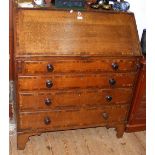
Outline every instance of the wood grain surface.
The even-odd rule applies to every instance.
[[[124,134],[123,138],[119,139],[116,138],[114,129],[111,129],[107,130],[106,128],[102,127],[97,127],[99,128],[94,128],[82,129],[65,131],[57,132],[52,132],[41,134],[41,136],[32,136],[26,146],[25,150],[17,150],[16,144],[17,146],[16,134],[12,135],[10,135],[10,155],[132,155],[146,155],[146,132],[126,133]]]
[[[29,58],[29,60],[27,60],[17,61],[17,67],[20,66],[22,67],[22,75],[42,74],[46,74],[65,73],[71,73],[69,72],[76,73],[84,73],[89,72],[87,73],[100,72],[122,72],[133,71],[137,71],[137,65],[140,63],[134,58],[123,59],[115,58],[108,58],[100,57],[96,58],[90,57],[83,57],[85,58],[80,57],[68,58],[70,57],[64,58],[66,57],[56,57],[58,58],[51,57],[50,59],[48,58],[47,60],[42,58],[42,60],[34,61],[33,59]],[[51,65],[53,68],[53,70],[48,72],[47,65]],[[118,65],[118,68],[115,70],[112,65],[114,64]],[[38,58],[34,59],[37,60]]]
[[[65,55],[69,56],[88,55],[94,55],[113,56],[111,55],[120,56],[137,56],[141,55],[137,31],[135,28],[136,26],[133,14],[123,14],[100,12],[89,12],[85,11],[81,13],[83,20],[78,20],[77,16],[78,16],[77,12],[70,13],[67,11],[63,11],[49,10],[51,11],[43,10],[25,10],[20,9],[17,13],[16,18],[16,29],[15,33],[16,39],[16,50],[15,55],[18,56],[24,55],[41,56],[60,56]]]
[[[17,112],[17,143],[18,149],[23,149],[30,136],[38,135],[46,131],[64,130],[71,129],[91,127],[101,126],[112,127],[116,129],[118,139],[122,137],[125,129],[127,115],[130,107],[132,95],[140,68],[139,62],[141,57],[141,53],[135,19],[133,13],[121,13],[112,11],[108,12],[103,11],[94,11],[87,9],[79,13],[76,11],[71,12],[62,10],[34,8],[28,9],[16,8],[14,39],[15,51],[15,65]],[[53,109],[49,105],[48,109],[41,105],[45,97],[51,97],[54,104]],[[114,101],[111,105],[104,101],[107,94],[111,94]],[[95,154],[92,148],[88,153]],[[114,63],[116,64],[116,69],[111,65]],[[77,16],[81,16],[80,20]],[[87,153],[79,155],[87,155]],[[79,91],[81,96],[79,98]],[[50,66],[51,70],[47,65]]]
[[[19,114],[19,124],[18,129],[19,131],[23,130],[23,129],[32,131],[36,131],[36,129],[41,129],[45,131],[48,130],[50,131],[55,130],[60,130],[76,128],[82,128],[90,126],[90,127],[97,126],[103,126],[114,123],[121,123],[125,121],[127,112],[128,106],[119,107],[105,106],[107,107],[97,108],[99,109],[94,108],[80,109],[68,110],[70,109],[65,110],[53,111],[45,111],[41,112],[25,113],[23,112]],[[44,123],[46,118],[48,118],[51,122],[48,124]],[[106,114],[104,117],[104,113]]]
[[[61,75],[61,74],[50,76],[19,76],[18,79],[18,83],[19,91],[23,91],[30,90],[28,91],[35,90],[47,90],[62,89],[81,88],[79,89],[88,88],[106,88],[115,87],[113,88],[122,87],[132,87],[134,84],[135,79],[136,81],[136,73],[130,72],[132,73],[128,73],[106,74],[69,74]],[[109,83],[109,81],[110,79],[114,79],[116,82],[112,87]],[[46,84],[48,80],[53,84],[51,88],[47,88]]]
[[[47,91],[41,92],[19,92],[19,110],[22,111],[34,111],[38,110],[65,109],[71,109],[75,107],[77,108],[86,107],[94,107],[106,105],[129,104],[131,101],[132,92],[132,88],[119,88],[117,89],[93,89],[73,90],[59,91],[45,92]],[[46,105],[46,100],[50,100],[51,103],[47,104]],[[112,97],[111,101],[108,100],[108,96]]]
[[[137,131],[141,131],[146,130],[146,59],[144,58],[141,63],[142,65],[139,75],[138,80],[136,87],[135,93],[134,93],[132,105],[130,111],[130,113],[128,117],[128,123],[126,129],[126,131],[131,132]]]
[[[13,66],[14,54],[14,34],[13,19],[13,14],[14,16],[13,12],[14,14],[13,7],[13,0],[9,0],[9,80],[14,80],[14,70]]]

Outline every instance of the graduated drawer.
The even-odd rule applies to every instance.
[[[80,127],[97,126],[101,126],[107,124],[112,124],[112,122],[121,122],[125,121],[127,112],[128,112],[128,107],[126,106],[124,107],[105,107],[102,109],[86,109],[88,110],[83,109],[74,111],[73,110],[63,111],[53,111],[49,112],[49,111],[30,113],[19,113],[19,124],[18,129],[21,130],[27,129],[30,130],[42,129],[45,130],[60,130],[64,129]]]
[[[21,69],[21,73],[24,74],[47,74],[62,73],[79,72],[77,73],[84,72],[108,72],[131,71],[136,71],[137,69],[137,65],[138,63],[136,59],[107,59],[109,58],[104,59],[100,58],[100,59],[87,58],[83,59],[75,58],[76,59],[72,59],[66,58],[68,59],[62,59],[62,57],[59,61],[59,58],[51,58],[51,60],[27,61],[28,60],[22,61],[24,62],[19,61],[18,66],[23,69]]]
[[[42,90],[47,90],[62,89],[81,88],[100,88],[109,87],[107,88],[114,87],[131,87],[135,84],[134,83],[136,77],[136,73],[130,72],[132,73],[125,73],[105,74],[64,74],[49,76],[19,76],[18,79],[18,87],[20,91]]]
[[[101,89],[95,90],[97,89],[91,90],[78,90],[58,91],[53,91],[49,93],[45,92],[19,92],[19,106],[20,110],[30,110],[32,111],[46,109],[46,110],[51,109],[77,108],[80,107],[86,107],[90,106],[95,107],[105,105],[109,105],[116,104],[114,105],[121,104],[126,104],[130,103],[132,94],[132,89],[128,88],[118,88],[113,90],[109,89]]]

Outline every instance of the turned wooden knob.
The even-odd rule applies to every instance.
[[[112,63],[112,66],[113,70],[118,70],[119,66],[117,63]]]
[[[140,69],[142,65],[139,63],[138,64],[137,62],[136,67],[138,71]]]
[[[44,103],[48,106],[52,104],[52,103],[51,99],[47,98],[44,100]]]
[[[115,85],[116,84],[116,80],[114,79],[110,79],[109,82],[110,85]]]
[[[47,80],[46,82],[46,86],[47,88],[51,88],[53,85],[52,81],[51,80]]]
[[[109,117],[108,113],[104,112],[105,113],[102,113],[103,118],[104,118],[106,121]]]
[[[109,103],[112,99],[112,96],[106,96],[106,99]]]
[[[52,72],[54,69],[53,65],[49,64],[47,66],[47,70],[48,72]]]
[[[44,119],[44,123],[47,125],[51,123],[51,121],[49,117],[45,117]]]

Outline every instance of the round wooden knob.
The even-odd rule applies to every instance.
[[[118,70],[119,66],[117,63],[112,63],[112,66],[113,70]]]
[[[107,120],[109,117],[108,113],[103,113],[102,115],[105,120]]]
[[[51,123],[51,121],[49,117],[45,117],[44,119],[44,123],[47,125]]]
[[[51,88],[53,85],[52,81],[51,80],[47,80],[46,82],[46,86],[47,88]]]
[[[47,70],[48,72],[52,72],[54,69],[53,65],[49,64],[47,66]]]
[[[44,100],[44,103],[48,106],[52,104],[52,103],[51,99],[47,98]]]
[[[110,79],[109,82],[110,85],[115,85],[116,83],[115,79]]]
[[[106,96],[106,99],[109,103],[112,99],[112,96]]]
[[[139,63],[138,64],[137,62],[136,67],[138,71],[141,67],[141,64]]]

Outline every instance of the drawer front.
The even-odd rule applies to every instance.
[[[19,127],[18,125],[19,130],[25,130],[23,129],[34,130],[38,129],[49,130],[61,130],[67,128],[81,127],[94,126],[100,126],[105,125],[109,123],[110,124],[113,122],[124,122],[124,121],[126,118],[127,110],[127,106],[125,107],[106,107],[103,109],[88,109],[86,110],[82,109],[78,111],[70,111],[72,110],[64,111],[54,111],[48,112],[28,113],[20,113],[19,116]]]
[[[33,110],[31,111],[46,109],[46,110],[51,109],[77,108],[80,107],[90,107],[88,106],[95,107],[104,105],[121,104],[126,104],[130,103],[132,94],[132,89],[126,88],[121,89],[117,88],[117,89],[110,90],[112,89],[86,90],[79,90],[59,91],[54,91],[49,93],[45,92],[19,92],[19,104],[20,110]]]
[[[18,79],[18,86],[20,91],[37,90],[48,90],[61,89],[80,88],[95,88],[114,87],[132,87],[134,83],[136,77],[136,73],[119,73],[115,74],[93,74],[87,75],[89,74],[83,75],[85,74],[79,75],[70,75],[72,74],[67,75],[63,75],[45,76],[19,76]]]
[[[52,58],[50,58],[54,60],[46,61],[24,61],[23,65],[22,74],[51,74],[58,73],[77,72],[105,72],[105,71],[109,72],[130,71],[136,71],[137,69],[137,61],[134,59],[102,59],[97,60],[91,59],[86,58],[85,60],[78,59],[64,60],[55,60]]]

